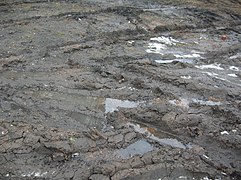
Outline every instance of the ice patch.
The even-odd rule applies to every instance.
[[[195,66],[196,68],[204,70],[202,69],[211,69],[224,70],[224,68],[220,67],[222,65],[218,64],[211,64],[207,65]]]

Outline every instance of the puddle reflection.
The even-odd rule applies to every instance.
[[[121,100],[109,98],[106,98],[105,101],[105,113],[110,113],[115,111],[119,109],[117,108],[134,108],[138,106],[139,104],[139,102],[137,102],[126,100]]]
[[[134,129],[134,131],[145,135],[148,136],[146,137],[157,142],[161,145],[166,145],[176,148],[186,149],[187,148],[186,145],[185,145],[176,139],[172,138],[160,138],[156,136],[150,132],[149,132],[147,128],[142,128],[140,125],[131,123],[127,123],[127,126],[135,128]],[[165,135],[166,137],[169,135]]]
[[[152,145],[146,141],[144,140],[139,140],[123,149],[118,150],[117,154],[118,154],[121,158],[126,159],[133,157],[135,155],[142,155],[153,150],[154,149]]]

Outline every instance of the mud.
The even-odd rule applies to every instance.
[[[90,179],[95,180],[116,179],[241,179],[241,17],[241,1],[215,0],[210,1],[186,0],[181,1],[113,0],[57,0],[1,0],[0,5],[0,128],[0,179]]]

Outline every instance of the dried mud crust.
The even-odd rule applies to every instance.
[[[154,1],[140,0],[136,1],[74,0],[69,1],[41,0],[36,1],[26,0],[1,0],[0,5],[0,120],[0,179],[186,179],[241,179],[241,173],[241,93],[241,1],[219,1]]]

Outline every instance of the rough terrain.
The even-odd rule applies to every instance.
[[[94,180],[145,179],[241,179],[241,0],[185,0],[181,1],[169,0],[20,0],[0,0],[0,7],[0,179],[89,179]]]

